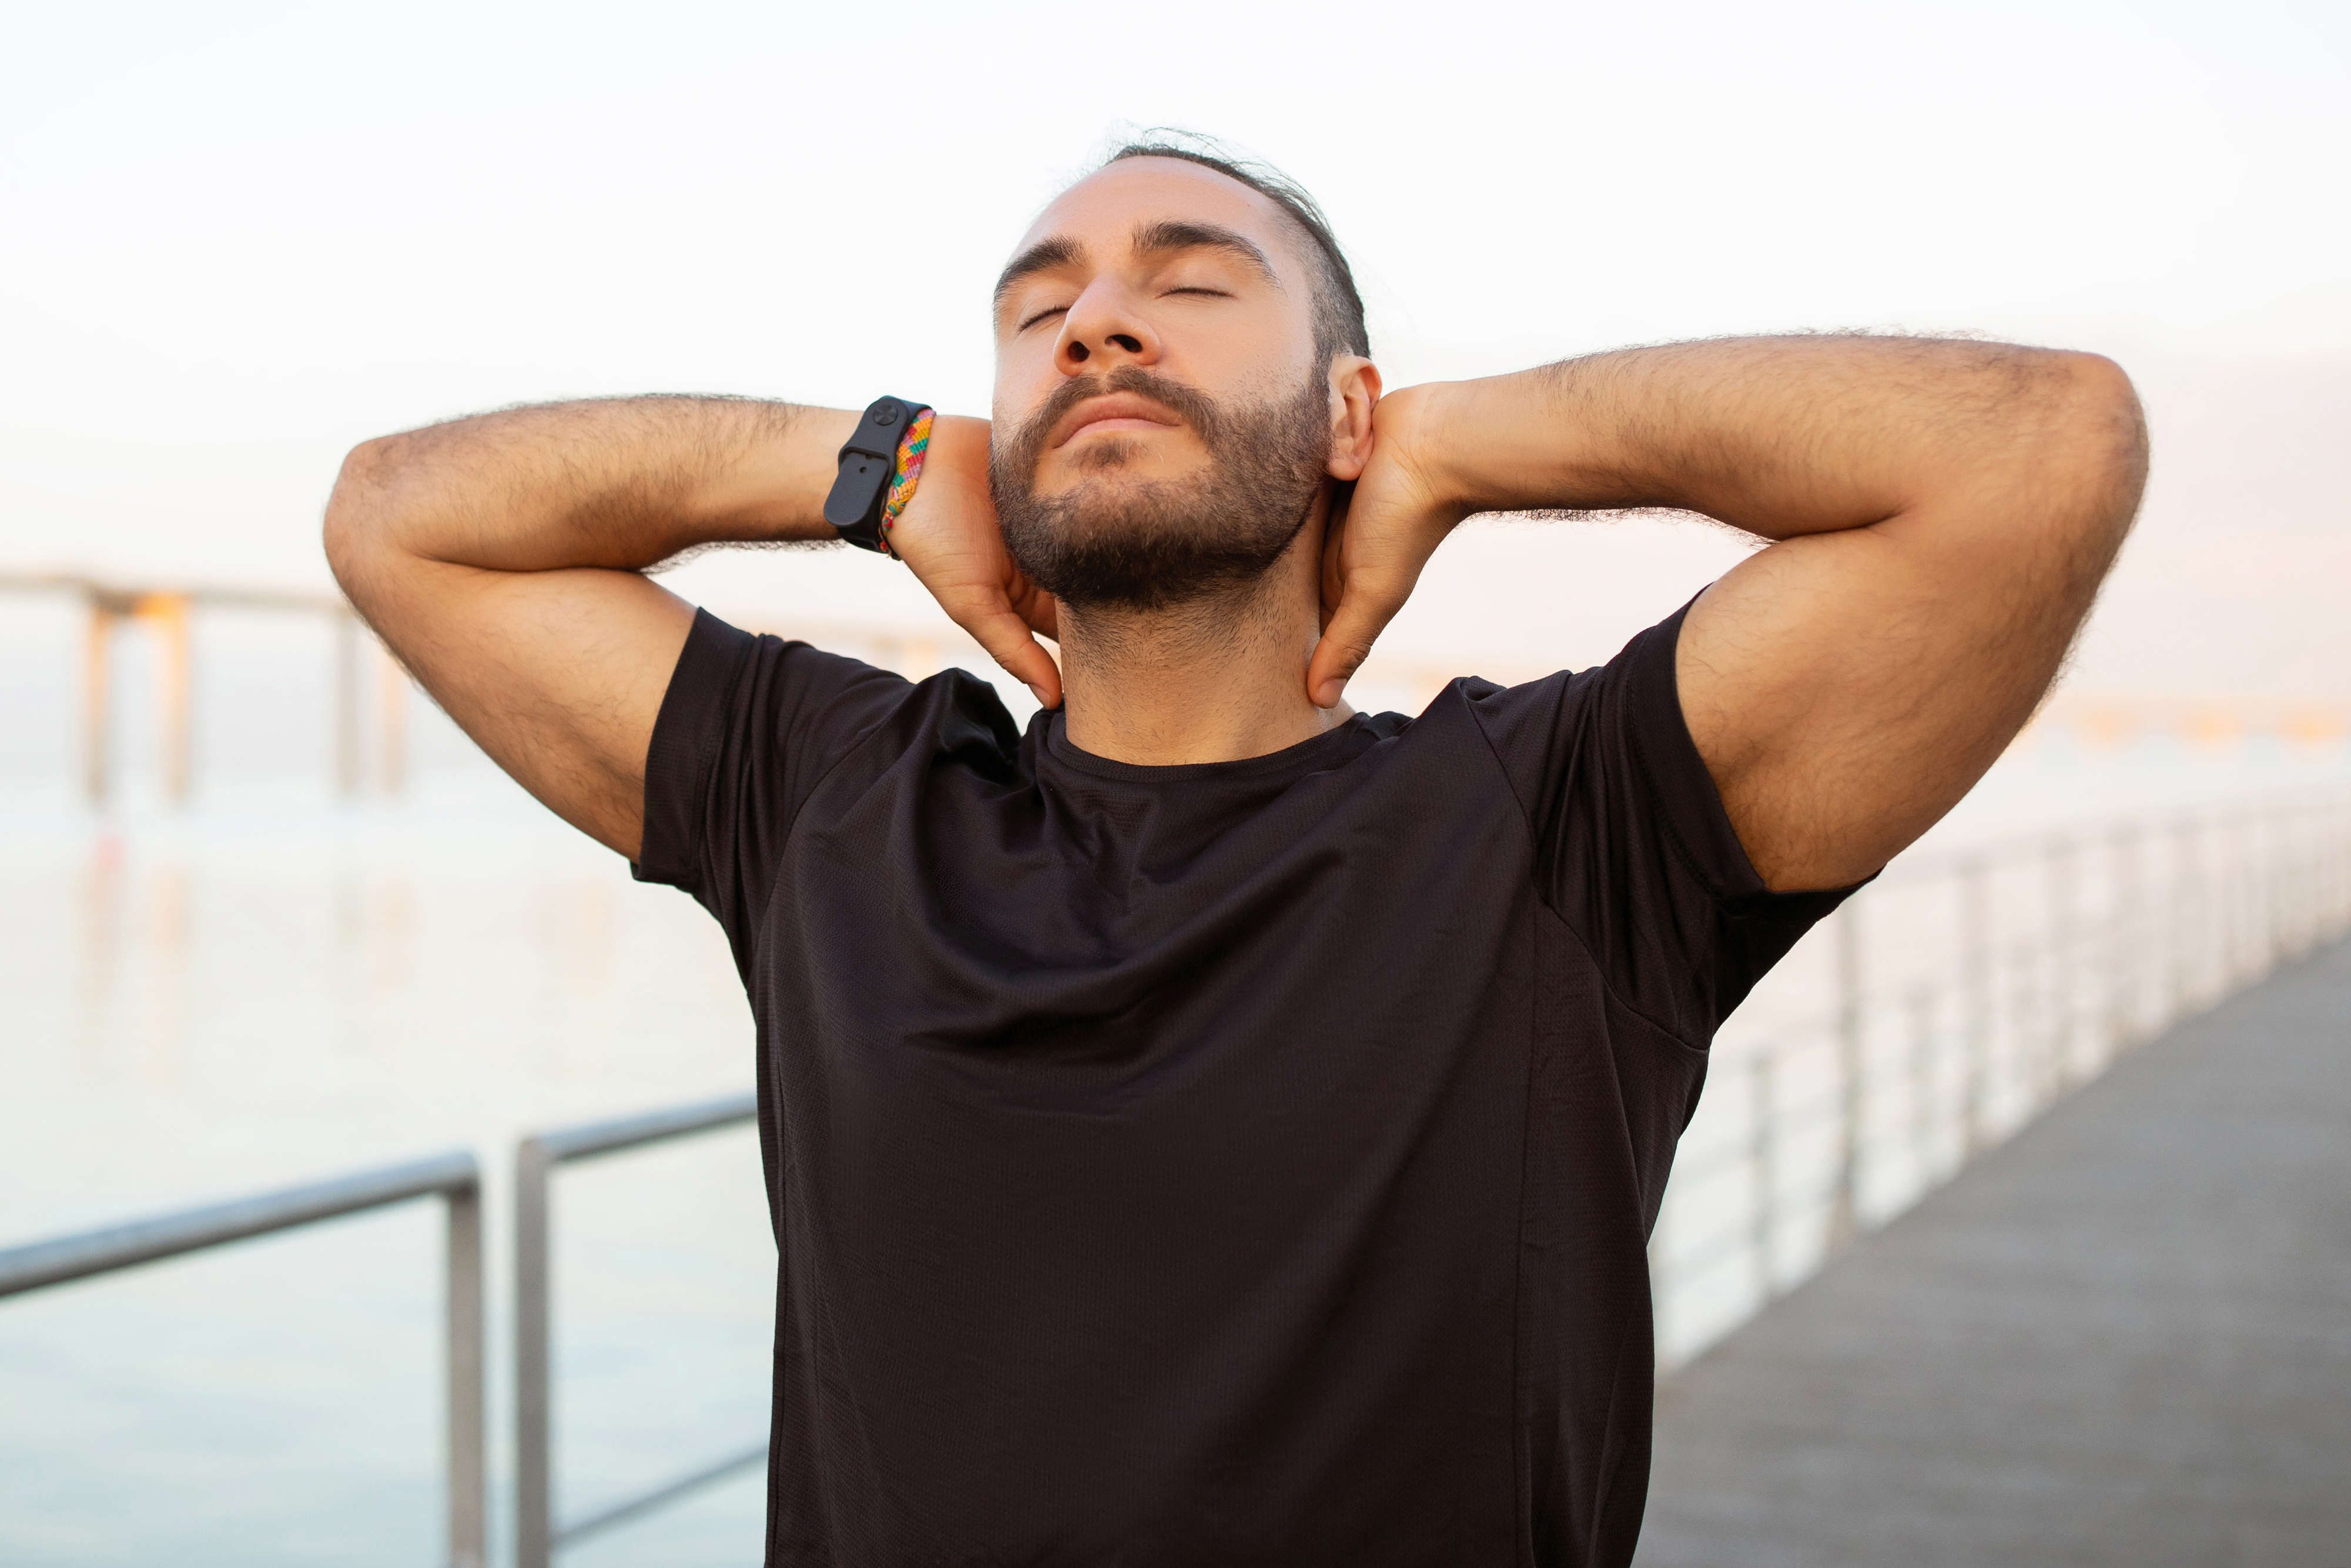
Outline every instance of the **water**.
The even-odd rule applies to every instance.
[[[14,1241],[465,1145],[490,1163],[494,1452],[506,1450],[507,1157],[523,1131],[742,1089],[750,1081],[751,1022],[717,928],[682,894],[632,883],[622,864],[518,796],[427,707],[411,713],[412,789],[403,799],[337,805],[325,795],[324,632],[273,623],[214,641],[197,803],[172,811],[152,800],[136,662],[127,666],[123,802],[98,814],[69,797],[68,706],[51,627],[24,620],[12,716],[0,764],[0,1241]],[[0,1302],[0,1561],[12,1564],[413,1564],[435,1559],[439,1530],[438,1215],[423,1204]],[[743,1130],[569,1169],[557,1177],[559,1498],[572,1517],[757,1440],[765,1427],[772,1260],[752,1135]],[[2202,754],[2164,740],[2103,753],[2053,737],[2014,751],[1935,838],[1943,846],[2346,778],[2343,754],[2253,744]],[[762,1487],[749,1474],[565,1554],[580,1567],[741,1565],[758,1561]],[[1808,940],[1726,1030],[1722,1058],[1824,1010],[1831,994],[1827,949]]]
[[[499,1161],[525,1130],[741,1088],[750,1079],[751,1028],[723,940],[681,894],[632,884],[620,862],[523,806],[485,801],[390,812],[291,809],[70,825],[23,816],[0,831],[0,988],[10,999],[0,1061],[0,1234],[19,1239],[465,1145]],[[414,1563],[433,1537],[436,1477],[437,1218],[422,1205],[44,1293],[0,1307],[0,1562],[82,1563],[189,1562]],[[764,1424],[769,1247],[751,1136],[735,1132],[567,1172],[558,1181],[565,1495],[579,1509],[758,1438]],[[716,1496],[670,1521],[656,1555],[670,1563],[756,1559],[757,1500]],[[624,1531],[578,1561],[632,1562]],[[701,1517],[722,1542],[700,1556],[682,1550]],[[494,1299],[504,1299],[505,1236],[493,1228]],[[506,1212],[504,1171],[493,1168],[490,1215]]]

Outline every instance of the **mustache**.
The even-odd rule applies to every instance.
[[[1193,386],[1126,365],[1059,386],[990,453],[989,480],[1006,549],[1033,581],[1068,607],[1115,606],[1151,612],[1214,596],[1261,578],[1300,531],[1322,482],[1331,444],[1327,390],[1319,375],[1308,378],[1290,397],[1228,405]],[[1081,401],[1114,392],[1150,400],[1186,422],[1206,448],[1208,464],[1181,483],[1159,480],[1125,486],[1106,496],[1084,482],[1056,497],[1040,500],[1033,490],[1044,444]],[[1079,455],[1115,460],[1123,443],[1111,442]]]
[[[1149,398],[1176,414],[1212,450],[1228,423],[1224,412],[1213,398],[1194,386],[1123,363],[1107,374],[1074,377],[1055,389],[1033,414],[1020,423],[1004,452],[1002,465],[1011,476],[1030,476],[1050,431],[1070,411],[1081,402],[1115,392],[1127,392]]]

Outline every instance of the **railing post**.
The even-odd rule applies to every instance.
[[[2032,941],[2019,940],[2011,946],[2007,962],[2008,1057],[2005,1072],[2011,1091],[2022,1093],[2028,1119],[2043,1107],[2045,1075],[2033,1013],[2041,951]]]
[[[2327,841],[2325,808],[2314,800],[2305,805],[2299,814],[2301,841],[2293,850],[2296,870],[2295,913],[2298,954],[2306,954],[2316,947],[2325,926],[2325,849]]]
[[[2311,814],[2315,837],[2311,848],[2311,881],[2309,894],[2311,921],[2310,942],[2314,946],[2333,932],[2334,911],[2331,900],[2335,870],[2333,861],[2338,832],[2335,819],[2341,807],[2334,802],[2314,806]]]
[[[517,1145],[516,1164],[516,1568],[550,1568],[554,1543],[551,1437],[551,1306],[549,1200],[550,1150],[538,1138],[526,1138]]]
[[[2215,996],[2225,996],[2252,978],[2258,967],[2254,925],[2257,872],[2254,823],[2248,813],[2239,812],[2220,820],[2215,873],[2222,925],[2219,944],[2221,956],[2220,975]]]
[[[2184,817],[2174,825],[2168,903],[2170,918],[2170,974],[2165,1014],[2159,1027],[2167,1026],[2187,1012],[2191,994],[2190,958],[2190,927],[2195,904],[2193,820]]]
[[[553,1455],[551,1176],[557,1165],[641,1147],[679,1137],[750,1123],[757,1117],[757,1095],[741,1093],[625,1117],[545,1132],[521,1139],[516,1149],[516,1568],[548,1568],[558,1550],[669,1503],[768,1457],[764,1442],[646,1492],[562,1523],[556,1517]]]
[[[1910,1173],[1914,1195],[1926,1189],[1931,1178],[1927,1161],[1933,1140],[1933,1102],[1934,990],[1922,983],[1912,989],[1909,1000],[1910,1040],[1908,1066],[1910,1124]]]
[[[2264,926],[2268,952],[2265,972],[2273,972],[2285,962],[2294,946],[2289,928],[2291,896],[2287,891],[2294,877],[2285,853],[2291,809],[2274,805],[2262,813],[2262,872],[2264,887]]]
[[[477,1180],[444,1193],[446,1234],[447,1519],[449,1562],[453,1568],[486,1568],[487,1550],[486,1390],[485,1364],[486,1333],[481,1188]]]
[[[2329,872],[2332,886],[2329,935],[2337,935],[2351,926],[2351,800],[2337,802],[2335,821],[2333,828],[2333,852]]]
[[[2106,1041],[2105,1056],[2108,1061],[2126,1049],[2134,1038],[2136,1008],[2134,934],[2140,923],[2141,910],[2137,833],[2131,828],[2117,830],[2111,837],[2106,907]]]
[[[2302,954],[2315,949],[2325,927],[2325,897],[2326,831],[2325,809],[2314,803],[2301,812],[2304,842],[2297,851],[2295,862],[2300,871],[2297,891],[2297,934]]]
[[[2074,991],[2086,978],[2079,963],[2075,850],[2071,839],[2061,835],[2050,841],[2046,852],[2049,938],[2045,945],[2047,955],[2045,1028],[2050,1098],[2055,1098],[2078,1081],[2074,1059],[2077,1012]]]
[[[1838,1001],[1837,1032],[1839,1084],[1837,1167],[1826,1243],[1833,1251],[1849,1244],[1858,1232],[1858,1192],[1864,1107],[1863,1083],[1865,1036],[1862,931],[1856,900],[1848,900],[1834,915]]]
[[[2334,820],[2340,808],[2334,802],[2314,802],[2308,812],[2312,837],[2306,852],[2307,883],[2304,897],[2306,911],[2306,946],[2314,947],[2325,940],[2333,931],[2332,885],[2334,878],[2333,853],[2337,834]]]
[[[1992,1030],[1992,949],[1991,917],[1987,863],[1980,855],[1965,861],[1959,869],[1963,962],[1965,966],[1965,1014],[1960,1093],[1961,1158],[1972,1157],[1985,1145],[1988,1061]]]
[[[2339,818],[2346,808],[2339,802],[2332,802],[2313,811],[2317,821],[2318,841],[2314,847],[2312,897],[2314,905],[2313,944],[2330,939],[2337,930],[2336,889],[2341,885],[2341,852],[2345,836]]]
[[[429,1159],[371,1170],[0,1249],[0,1297],[166,1260],[434,1196],[446,1204],[445,1293],[446,1437],[444,1503],[451,1568],[484,1568],[486,1548],[480,1182],[479,1164],[471,1154],[455,1150]]]
[[[1777,1181],[1773,1121],[1776,1110],[1771,1049],[1762,1047],[1750,1061],[1750,1160],[1752,1191],[1751,1243],[1759,1300],[1768,1302],[1776,1295],[1776,1234]]]
[[[2304,803],[2294,815],[2294,841],[2287,848],[2294,873],[2292,899],[2293,938],[2297,957],[2306,955],[2315,947],[2318,925],[2317,894],[2322,875],[2323,831],[2318,827],[2323,812],[2314,803]]]

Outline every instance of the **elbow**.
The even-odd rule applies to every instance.
[[[2049,455],[2070,478],[2084,520],[2110,552],[2120,545],[2137,515],[2148,469],[2148,436],[2144,411],[2129,376],[2115,361],[2082,351],[2051,354],[2050,397],[2045,406]]]
[[[2083,351],[2059,355],[2064,379],[2061,418],[2070,444],[2077,446],[2082,462],[2112,484],[2127,486],[2134,506],[2147,468],[2148,444],[2145,413],[2130,378],[2118,363],[2104,356]]]
[[[360,443],[346,455],[328,500],[322,522],[321,541],[328,565],[347,595],[352,595],[355,579],[364,575],[364,563],[371,552],[382,544],[390,510],[385,503],[392,461],[393,438],[382,437]]]

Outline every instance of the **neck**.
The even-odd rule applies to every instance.
[[[1060,629],[1066,733],[1071,743],[1089,753],[1129,764],[1158,766],[1234,760],[1265,755],[1313,737],[1353,716],[1345,703],[1326,711],[1307,697],[1304,676],[1319,630],[1320,507],[1316,514],[1264,578],[1229,595],[1150,612],[1062,606]]]

